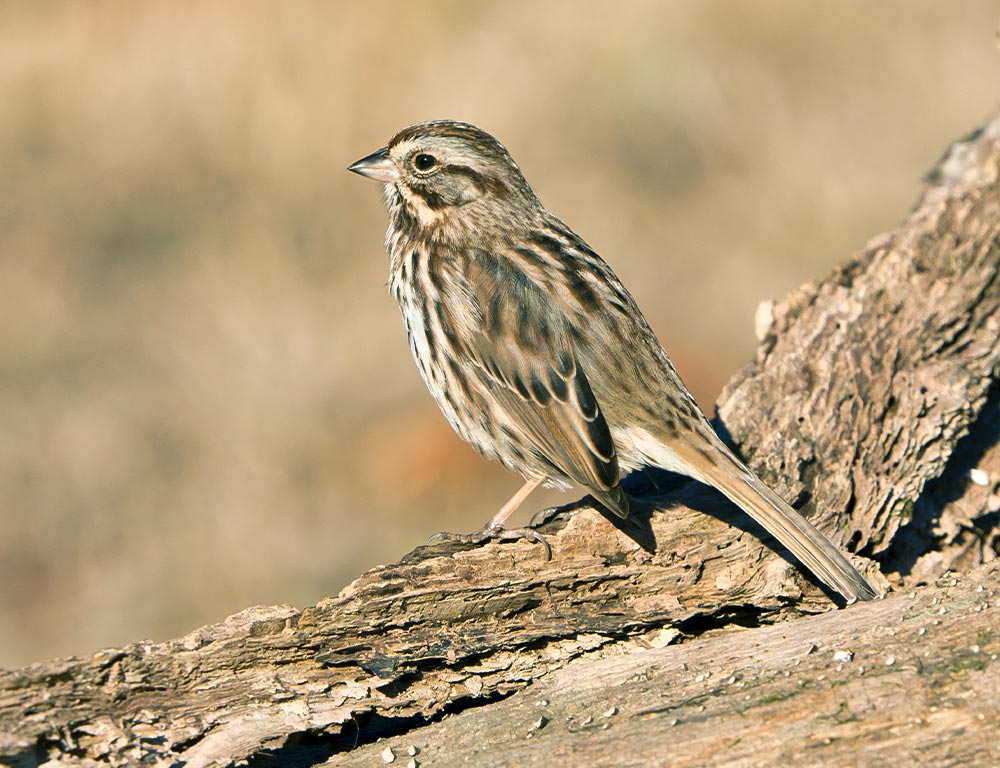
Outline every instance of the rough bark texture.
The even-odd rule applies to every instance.
[[[885,587],[878,565],[909,593],[819,616],[832,600],[749,520],[710,489],[671,476],[633,480],[635,518],[616,525],[588,507],[552,517],[540,527],[553,550],[549,561],[538,544],[522,541],[467,545],[442,541],[363,575],[336,597],[301,612],[290,607],[254,608],[174,642],[135,644],[84,659],[55,660],[0,675],[0,764],[232,766],[376,765],[388,743],[404,765],[406,745],[419,746],[416,763],[498,765],[566,764],[757,765],[797,760],[808,764],[871,763],[995,765],[998,721],[996,563],[998,516],[1000,303],[1000,119],[950,149],[913,214],[898,231],[882,236],[820,284],[806,286],[771,311],[758,359],[729,386],[720,409],[721,423],[756,470],[841,544],[878,561],[856,559],[873,581]],[[968,575],[919,589],[910,586],[940,576],[946,567]],[[855,661],[833,664],[832,652],[854,649]]]
[[[720,766],[1000,766],[1000,676],[996,671],[1000,646],[1000,605],[996,604],[999,567],[995,564],[970,574],[852,608],[758,629],[718,632],[669,648],[653,649],[635,643],[584,655],[505,700],[361,747],[347,758],[331,759],[328,765],[376,765],[387,746],[403,764],[414,747],[424,765],[525,766]]]
[[[931,184],[911,216],[897,231],[874,238],[862,253],[839,267],[820,285],[806,285],[775,310],[754,364],[726,389],[719,413],[730,432],[770,482],[789,497],[809,495],[812,518],[828,530],[834,528],[862,552],[885,558],[901,528],[914,521],[915,506],[928,483],[942,475],[957,443],[982,412],[1000,359],[997,273],[1000,202],[998,191],[997,120],[964,141],[955,144],[928,179]],[[892,564],[905,574],[913,567],[913,558],[897,554]]]

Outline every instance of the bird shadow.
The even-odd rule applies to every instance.
[[[514,529],[500,533],[483,531],[466,535],[446,533],[436,534],[427,545],[418,548],[413,555],[470,548],[492,538],[529,538],[543,543],[550,558],[552,553],[543,535],[552,532],[551,528],[564,522],[579,509],[596,509],[619,531],[650,555],[657,553],[658,543],[652,523],[654,513],[668,512],[679,505],[712,517],[754,537],[797,569],[839,607],[847,604],[844,598],[817,579],[800,561],[757,522],[715,488],[683,475],[654,467],[648,467],[634,472],[621,481],[630,503],[630,515],[624,519],[604,507],[593,497],[588,495],[570,503],[540,510],[531,519],[526,528]],[[799,509],[809,502],[810,495],[804,491],[797,500]]]
[[[623,519],[605,509],[590,496],[555,510],[560,513],[569,512],[582,507],[597,507],[616,529],[630,538],[645,551],[651,554],[657,550],[657,542],[652,523],[653,514],[668,511],[680,505],[712,517],[754,537],[800,571],[809,581],[823,591],[825,595],[839,606],[847,605],[844,597],[821,582],[788,550],[764,528],[738,506],[713,487],[679,474],[656,468],[647,468],[632,473],[621,483],[630,500],[631,511],[628,518]],[[805,491],[797,500],[799,509],[809,501],[810,495]]]
[[[659,499],[650,498],[650,494],[678,488],[690,481],[683,476],[652,468],[647,471],[637,470],[622,480],[621,485],[629,500],[629,515],[624,519],[601,504],[595,497],[588,495],[567,504],[541,510],[533,516],[529,524],[530,528],[537,528],[558,520],[564,520],[579,509],[597,509],[613,527],[635,542],[640,548],[649,554],[654,554],[657,549],[657,541],[652,525],[652,514],[662,508],[659,504]]]

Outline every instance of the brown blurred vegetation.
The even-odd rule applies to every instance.
[[[365,567],[393,559],[440,529],[469,530],[484,522],[520,481],[483,462],[452,435],[424,391],[410,358],[396,308],[385,292],[384,219],[378,188],[343,171],[406,124],[440,116],[480,123],[507,144],[544,202],[606,256],[633,291],[702,403],[709,407],[725,379],[753,354],[752,315],[757,302],[822,274],[869,237],[896,224],[916,197],[920,175],[953,140],[995,107],[998,77],[995,2],[611,2],[174,2],[57,2],[0,4],[0,666],[182,632],[255,603],[308,604],[336,591]],[[573,498],[550,494],[534,497],[527,508]]]

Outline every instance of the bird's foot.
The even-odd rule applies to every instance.
[[[442,532],[433,535],[430,539],[430,544],[442,541],[452,541],[463,544],[478,545],[490,540],[507,541],[528,540],[542,545],[545,552],[545,559],[550,561],[552,556],[551,547],[542,534],[530,527],[507,528],[486,526],[478,531],[466,534]]]
[[[570,504],[562,506],[551,507],[540,510],[533,515],[529,522],[529,527],[533,529],[537,528],[558,518],[567,519],[575,510],[580,504]]]

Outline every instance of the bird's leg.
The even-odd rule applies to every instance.
[[[487,524],[482,531],[486,536],[507,540],[529,539],[543,545],[547,560],[551,559],[551,547],[542,535],[532,528],[524,527],[505,529],[504,524],[507,519],[543,480],[539,478],[527,480],[523,486],[507,501]]]
[[[492,538],[506,540],[529,539],[541,544],[545,548],[546,559],[551,559],[551,548],[543,536],[533,529],[525,527],[510,529],[504,529],[504,524],[507,519],[521,504],[533,490],[541,484],[542,479],[531,479],[526,482],[500,509],[486,525],[478,532],[471,534],[438,533],[431,537],[432,541],[449,539],[465,543],[479,543]]]
[[[527,497],[543,481],[540,479],[529,479],[500,509],[493,517],[485,527],[485,530],[496,532],[503,529],[505,522],[510,515],[519,508],[519,507]]]

